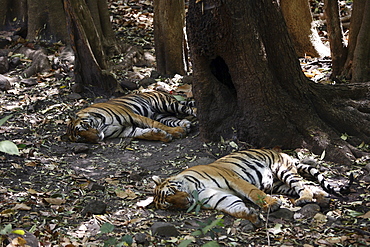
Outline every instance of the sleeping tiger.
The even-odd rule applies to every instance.
[[[172,177],[168,178],[163,181],[157,176],[153,176],[153,179],[156,184],[154,191],[154,203],[156,207],[161,209],[172,208],[188,208],[194,201],[192,194],[194,189],[198,195],[198,200],[203,202],[208,208],[220,210],[233,216],[247,219],[254,223],[259,220],[255,210],[246,206],[243,199],[247,199],[257,205],[265,211],[269,209],[273,211],[280,207],[280,202],[264,193],[274,193],[300,197],[294,202],[298,205],[302,205],[313,201],[314,198],[328,196],[328,193],[338,195],[347,192],[353,180],[352,176],[348,185],[340,188],[331,186],[317,169],[308,164],[303,163],[289,155],[272,150],[264,149],[250,149],[232,153],[215,161],[208,165],[200,165],[189,168]],[[312,188],[303,184],[302,179],[298,172],[305,173],[312,176],[317,179],[324,191],[317,186]]]
[[[135,94],[131,94],[102,103],[97,103],[90,106],[77,112],[77,118],[72,118],[68,124],[66,134],[62,136],[62,140],[67,141],[92,143],[96,143],[106,138],[125,137],[130,137],[139,139],[156,140],[168,142],[175,138],[180,138],[186,135],[191,126],[191,122],[186,119],[177,119],[176,114],[196,115],[196,108],[183,104],[178,101],[171,95],[167,93],[155,91],[156,92],[150,92]]]

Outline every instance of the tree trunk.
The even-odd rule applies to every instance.
[[[0,8],[0,30],[9,30],[17,28],[25,28],[27,24],[27,0],[0,0],[0,4],[3,8]]]
[[[370,81],[370,1],[365,1],[366,3],[364,7],[362,23],[357,38],[356,47],[354,51],[353,65],[353,69],[352,82],[366,82]]]
[[[330,52],[329,48],[324,45],[321,40],[314,24],[309,4],[307,0],[297,0],[293,1],[287,0],[281,0],[280,4],[285,20],[287,24],[288,30],[293,42],[296,52],[299,57],[303,57],[307,55],[314,57],[321,57],[330,56]]]
[[[221,135],[224,139],[237,139],[248,142],[257,147],[269,147],[280,146],[284,148],[306,147],[319,154],[325,150],[328,159],[350,164],[355,157],[362,154],[352,145],[358,145],[360,140],[370,142],[370,131],[367,127],[370,120],[368,115],[369,105],[359,101],[363,93],[350,100],[338,100],[345,95],[352,93],[352,88],[348,86],[317,85],[309,81],[303,74],[278,4],[274,2],[265,0],[258,1],[238,0],[230,2],[220,0],[200,1],[190,0],[187,23],[190,48],[193,62],[194,82],[194,95],[197,102],[199,123],[201,135],[205,141],[218,141]],[[353,137],[345,141],[340,138],[343,132]],[[362,87],[365,94],[369,92],[369,87]]]
[[[111,74],[107,71],[107,63],[99,34],[95,26],[89,10],[84,0],[64,0],[64,6],[67,16],[67,22],[72,43],[75,54],[75,62],[74,73],[76,82],[93,89],[96,94],[101,95],[103,94],[108,95],[112,94],[118,87],[118,83]]]
[[[154,0],[154,37],[157,66],[157,70],[160,74],[167,75],[172,75],[176,74],[185,75],[187,68],[187,66],[184,54],[185,44],[185,39],[183,29],[184,25],[185,11],[184,0]]]
[[[326,19],[328,33],[331,53],[332,63],[332,70],[331,79],[335,80],[341,74],[347,55],[347,49],[344,44],[343,37],[343,32],[340,19],[338,1],[336,0],[324,0],[324,8]]]
[[[352,67],[354,55],[354,52],[356,47],[358,34],[360,30],[363,21],[365,5],[367,1],[355,1],[352,6],[352,10],[350,26],[349,30],[348,47],[348,52],[345,64],[343,69],[341,73],[341,77],[346,80],[351,80],[352,76]]]

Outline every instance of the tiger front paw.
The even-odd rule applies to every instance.
[[[178,126],[180,127],[173,127],[169,130],[167,132],[173,136],[175,138],[181,138],[186,136],[187,132],[186,128],[184,127]]]
[[[313,198],[311,197],[300,197],[299,199],[295,200],[295,206],[300,206],[300,207],[312,202],[313,200]]]
[[[261,207],[264,212],[269,212],[267,211],[273,212],[279,209],[281,205],[281,201],[278,199],[268,196],[263,200],[263,206]]]

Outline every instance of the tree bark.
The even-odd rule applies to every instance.
[[[358,33],[356,47],[354,51],[353,66],[353,73],[351,82],[366,82],[370,81],[370,5],[369,1],[364,1],[366,2],[364,7],[363,16],[361,27]]]
[[[288,30],[293,42],[296,52],[299,57],[303,57],[307,55],[314,57],[321,57],[330,56],[330,52],[329,48],[324,45],[321,40],[314,24],[309,4],[307,0],[297,0],[293,1],[285,0],[281,0],[280,4],[285,20],[287,24]]]
[[[348,52],[345,64],[343,69],[341,72],[341,77],[347,81],[351,80],[352,76],[352,67],[354,55],[354,52],[356,47],[358,34],[360,30],[364,14],[364,12],[366,1],[355,1],[352,6],[352,10],[351,19],[349,30],[348,45]]]
[[[62,43],[69,43],[67,32],[66,25],[65,15],[62,1],[36,0],[27,0],[27,6],[28,16],[27,27],[28,25],[27,39],[32,42],[40,40],[50,42],[55,42],[62,41]]]
[[[0,9],[0,30],[10,30],[16,28],[22,28],[26,27],[27,23],[27,0],[0,0],[0,5],[2,6]]]
[[[357,98],[340,100],[339,96],[350,94],[353,89],[348,87],[314,84],[305,77],[302,71],[280,9],[276,2],[264,0],[259,1],[237,0],[231,2],[218,0],[200,1],[191,0],[189,6],[187,24],[194,76],[194,95],[197,102],[199,123],[201,135],[205,141],[218,141],[221,135],[224,139],[236,139],[248,142],[257,147],[269,147],[280,146],[284,148],[306,147],[319,154],[326,150],[326,158],[349,164],[362,153],[353,146],[360,144],[359,140],[370,142],[368,125],[370,120],[367,111],[370,107]],[[344,132],[353,137],[345,141],[340,138]],[[369,85],[362,87],[363,91],[369,92]]]
[[[343,39],[343,32],[340,20],[339,11],[338,0],[324,0],[324,8],[326,19],[328,33],[331,53],[332,63],[332,70],[331,79],[335,80],[342,72],[347,55],[347,49],[345,46]]]
[[[74,73],[76,82],[93,89],[94,92],[99,95],[110,95],[118,88],[118,83],[111,74],[107,71],[107,63],[99,34],[95,26],[86,3],[82,0],[64,0],[64,6],[67,16],[67,22],[70,36],[75,54],[75,62]]]
[[[172,75],[176,74],[185,75],[187,68],[186,60],[184,55],[185,43],[184,31],[183,30],[185,18],[185,11],[184,0],[154,0],[154,37],[157,66],[157,70],[160,74],[167,75]]]

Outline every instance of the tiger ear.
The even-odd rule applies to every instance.
[[[162,179],[158,176],[152,176],[152,178],[156,185],[160,185],[162,183]]]

